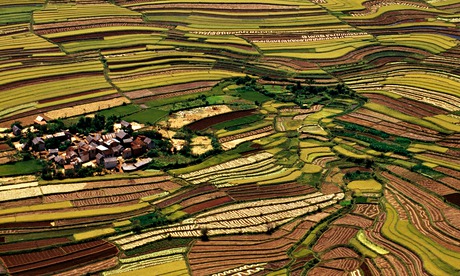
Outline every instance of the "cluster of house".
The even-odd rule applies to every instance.
[[[149,163],[151,159],[147,158],[134,163],[122,163],[125,160],[140,156],[149,150],[155,147],[155,143],[148,137],[141,135],[137,136],[135,139],[121,128],[118,132],[103,134],[94,134],[86,136],[82,135],[73,135],[69,132],[65,131],[41,137],[37,137],[32,140],[32,149],[37,152],[43,157],[64,167],[65,172],[73,171],[79,168],[86,163],[89,165],[96,164],[105,167],[106,169],[121,168],[125,171],[130,171],[138,169]],[[70,146],[64,151],[60,151],[56,148],[46,149],[46,140],[52,138],[57,139],[62,143],[70,143]],[[131,125],[127,121],[122,121],[121,124],[124,129],[130,129]]]

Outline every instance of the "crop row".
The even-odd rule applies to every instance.
[[[242,232],[262,232],[266,231],[266,222],[270,221],[277,225],[281,224],[291,219],[313,211],[319,208],[334,204],[337,200],[343,197],[343,194],[322,196],[319,194],[312,194],[308,196],[287,199],[261,200],[250,203],[233,204],[228,207],[220,207],[211,211],[206,212],[196,217],[185,220],[180,224],[145,232],[140,234],[134,234],[113,239],[118,244],[125,249],[131,249],[153,241],[164,239],[168,236],[175,237],[201,237],[200,229],[206,228],[209,229],[208,235],[228,234]],[[260,213],[247,211],[245,206],[248,204],[259,211]]]

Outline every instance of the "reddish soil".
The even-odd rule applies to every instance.
[[[320,252],[326,249],[337,245],[348,244],[348,241],[357,234],[358,230],[354,228],[337,226],[334,226],[325,231],[312,249],[316,252]]]
[[[438,180],[444,184],[453,188],[457,190],[460,190],[460,180],[457,179],[452,177],[445,177],[438,179]]]
[[[247,264],[247,260],[250,259],[251,263],[266,262],[270,263],[275,262],[287,262],[290,260],[285,252],[294,245],[299,239],[305,235],[311,225],[309,221],[293,221],[274,231],[271,235],[265,234],[229,235],[212,237],[210,241],[197,241],[192,247],[189,258],[193,275],[208,275]],[[296,230],[304,230],[299,232]]]
[[[222,190],[227,192],[231,197],[237,201],[253,200],[258,199],[264,199],[280,197],[296,196],[303,195],[315,192],[316,190],[315,188],[304,185],[299,184],[295,182],[283,184],[275,185],[262,185],[262,186],[255,184],[241,185],[233,187],[223,188]]]
[[[9,145],[5,143],[1,143],[0,146],[0,151],[5,151],[13,149],[9,146]]]
[[[0,229],[11,228],[36,228],[47,227],[51,226],[51,221],[41,221],[39,222],[16,222],[0,224]]]
[[[387,169],[393,173],[405,179],[410,179],[410,181],[415,183],[437,194],[441,195],[445,195],[450,194],[456,192],[453,189],[441,183],[436,181],[417,173],[408,170],[404,168],[391,165],[393,166],[387,166],[386,170]]]
[[[219,123],[228,121],[248,116],[256,113],[256,109],[252,109],[250,110],[242,110],[221,114],[215,116],[202,119],[192,123],[188,125],[188,128],[195,131],[201,131]]]
[[[355,209],[353,212],[353,213],[358,214],[374,219],[380,212],[378,205],[374,204],[357,204]]]
[[[54,246],[62,244],[68,243],[71,241],[70,240],[64,237],[60,238],[53,238],[41,240],[30,241],[18,242],[14,243],[2,244],[0,246],[0,253],[11,253],[15,251],[20,251],[34,249],[38,249],[38,248]]]
[[[342,270],[332,269],[333,268],[328,268],[317,266],[316,266],[309,270],[307,274],[309,276],[322,276],[326,275],[331,276],[343,276],[348,275],[348,273]]]
[[[14,275],[38,275],[51,273],[65,270],[71,267],[91,262],[95,260],[110,258],[118,254],[118,249],[113,245],[104,241],[99,240],[95,241],[82,243],[30,253],[17,254],[4,256],[1,257],[9,272]]]
[[[372,273],[372,272],[368,265],[366,261],[369,259],[365,259],[367,260],[361,264],[360,268],[366,276],[369,275],[377,275],[379,274]]]
[[[205,194],[211,192],[216,191],[216,187],[213,185],[209,184],[205,184],[197,187],[194,187],[190,190],[184,191],[184,192],[167,199],[157,204],[156,205],[160,208],[164,208],[170,205],[172,205],[178,203],[183,200],[187,199],[200,194]]]
[[[434,168],[435,170],[445,174],[449,176],[456,177],[454,178],[460,179],[460,172],[455,170],[450,169],[445,167],[440,166],[436,166],[438,167]]]
[[[457,205],[459,208],[460,206],[460,193],[451,193],[453,194],[444,195],[445,200],[450,203]]]
[[[200,203],[193,205],[183,209],[183,211],[184,211],[190,214],[198,213],[207,209],[219,206],[229,202],[232,202],[233,200],[230,196],[225,196],[220,198],[210,200]]]
[[[447,114],[448,112],[440,108],[431,105],[416,101],[404,98],[396,99],[391,98],[380,94],[364,94],[362,95],[368,98],[373,102],[384,105],[388,107],[403,113],[420,118],[442,114]]]
[[[333,224],[336,225],[346,225],[357,226],[364,229],[369,227],[372,226],[373,221],[369,219],[363,217],[350,214],[348,214],[336,220]]]
[[[90,275],[90,273],[93,273],[101,271],[105,271],[118,265],[118,259],[117,257],[113,257],[111,258],[106,260],[100,261],[86,265],[82,267],[80,267],[61,273],[57,274],[57,276],[65,276],[84,275]]]
[[[324,267],[333,268],[342,270],[351,271],[355,270],[360,267],[361,262],[356,259],[338,259],[334,260],[330,260],[325,262],[320,263]]]
[[[359,255],[353,250],[349,248],[345,247],[337,247],[327,252],[321,256],[321,259],[324,260],[332,259],[345,258],[359,258]]]

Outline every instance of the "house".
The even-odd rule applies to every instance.
[[[116,138],[120,140],[120,141],[126,138],[127,138],[128,134],[123,130],[121,130],[116,133]]]
[[[22,132],[21,127],[20,129],[17,125],[13,125],[12,130],[13,134],[16,136],[20,136]]]
[[[83,162],[81,158],[80,157],[76,157],[71,164],[73,164],[76,169],[80,169],[82,165]]]
[[[65,159],[58,155],[58,157],[57,155],[54,159],[54,162],[60,165],[64,165],[65,163]]]
[[[66,157],[71,158],[69,159],[73,159],[77,157],[78,157],[78,155],[74,150],[72,147],[69,147],[66,151]]]
[[[54,149],[49,149],[48,154],[48,156],[57,156],[59,152],[60,151],[56,148]]]
[[[32,145],[34,149],[34,150],[39,151],[44,151],[45,149],[45,143],[43,139],[39,137],[35,137],[32,141]]]
[[[101,154],[105,157],[111,157],[113,154],[112,150],[102,145],[100,145],[96,147],[97,152]]]
[[[127,129],[131,129],[132,127],[132,126],[129,122],[122,120],[120,123],[121,127]]]
[[[143,142],[145,143],[148,149],[151,149],[155,147],[155,143],[148,137],[146,137]]]
[[[86,138],[86,140],[89,144],[93,142],[97,142],[96,141],[92,135],[88,135]]]
[[[59,132],[57,133],[56,133],[52,136],[55,138],[60,139],[58,140],[63,141],[67,140],[67,137],[65,133],[63,132]]]
[[[116,157],[109,157],[104,159],[104,166],[106,169],[110,169],[114,168],[118,165],[118,161]]]
[[[100,153],[99,152],[96,156],[96,162],[98,165],[102,165],[104,161],[104,155]]]
[[[128,146],[131,145],[132,141],[133,143],[133,138],[127,138],[122,140],[124,146]]]
[[[146,146],[146,145],[144,142],[142,137],[138,136],[131,144],[132,152],[133,156],[137,156],[141,155],[145,152]]]
[[[34,121],[35,124],[42,125],[46,125],[47,123],[45,119],[41,116],[37,116],[35,120]]]
[[[75,172],[75,168],[73,164],[67,164],[69,165],[64,165],[64,171],[65,175],[73,174]]]
[[[127,148],[123,150],[122,155],[123,158],[126,159],[132,158],[132,150],[131,148]]]
[[[117,156],[121,155],[124,149],[123,146],[119,145],[118,145],[112,148],[112,150],[114,155]]]
[[[109,148],[112,148],[118,146],[120,144],[120,140],[119,142],[118,140],[113,138],[114,139],[111,139],[107,141],[104,142],[104,145]]]
[[[80,151],[80,154],[79,155],[83,163],[84,162],[88,162],[90,160],[90,156],[89,151]]]

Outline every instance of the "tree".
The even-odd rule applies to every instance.
[[[200,227],[201,239],[203,241],[209,241],[208,230],[208,228],[206,227],[202,227],[201,229]]]

